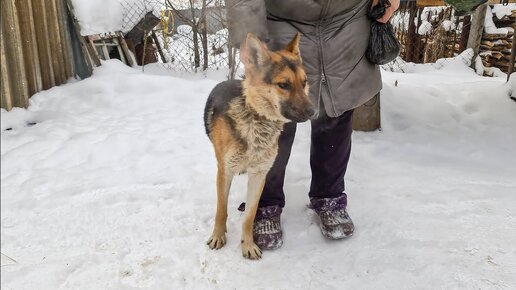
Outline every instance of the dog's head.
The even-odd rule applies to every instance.
[[[241,58],[245,66],[244,92],[246,96],[246,101],[249,106],[263,116],[271,120],[303,122],[314,116],[316,111],[308,96],[309,89],[305,72],[302,66],[302,61],[299,49],[300,34],[298,32],[293,39],[284,49],[277,51],[270,51],[265,44],[252,34],[248,34],[246,41],[241,50]]]

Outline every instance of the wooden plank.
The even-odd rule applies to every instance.
[[[27,77],[29,97],[42,89],[42,84],[40,63],[37,48],[36,37],[34,27],[34,20],[32,12],[32,1],[24,1],[16,0],[15,4],[18,12],[18,19],[20,27],[20,34],[24,59],[24,63]]]
[[[446,6],[445,2],[442,0],[417,0],[416,2],[418,7],[424,7],[441,6]]]
[[[484,33],[482,37],[485,40],[493,40],[504,39],[509,35],[505,34],[486,34]]]
[[[121,32],[117,33],[119,34],[118,39],[123,52],[124,52],[127,61],[127,65],[131,66],[131,68],[134,64],[133,56],[128,47],[124,37],[123,38],[123,34]]]
[[[5,34],[1,28],[0,33],[0,66],[1,72],[0,95],[0,99],[1,107],[7,110],[12,110],[12,103],[9,74],[7,68],[8,67],[7,62],[6,52],[5,45]],[[2,17],[2,21],[4,20]]]
[[[58,18],[56,7],[56,0],[48,0],[46,1],[48,9],[46,10],[47,14],[48,22],[48,36],[50,39],[50,44],[52,57],[51,59],[55,75],[56,85],[63,84],[67,80],[65,73],[63,55],[64,53],[61,45],[61,41],[59,29]]]
[[[94,39],[90,36],[85,36],[84,38],[86,39],[87,45],[88,50],[89,54],[96,66],[100,66],[101,64],[99,55],[94,43]]]
[[[18,14],[15,5],[14,0],[2,0],[1,19],[1,24],[2,32],[4,34],[4,48],[1,50],[5,51],[5,56],[7,73],[9,76],[9,95],[6,95],[6,98],[11,98],[12,106],[15,107],[27,107],[29,94],[28,92],[27,79],[24,63],[23,53],[18,20]]]
[[[39,57],[43,88],[44,89],[48,89],[55,85],[54,71],[51,60],[52,56],[50,50],[50,41],[48,37],[47,29],[46,8],[46,0],[32,0],[33,14],[35,25],[35,31]]]
[[[63,53],[63,58],[65,65],[64,67],[65,71],[65,75],[67,79],[74,76],[75,72],[74,71],[73,50],[72,52],[71,39],[70,35],[68,32],[66,19],[68,15],[68,10],[66,9],[64,0],[58,0],[56,4],[58,17],[58,21],[60,29],[59,29],[61,36],[62,42],[61,42]]]

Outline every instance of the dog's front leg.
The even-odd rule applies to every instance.
[[[225,234],[226,230],[228,197],[232,180],[234,175],[222,166],[219,163],[219,167],[217,173],[217,206],[214,229],[207,243],[211,249],[219,249],[225,245],[226,241]]]
[[[262,253],[258,246],[254,243],[253,234],[253,226],[259,201],[264,187],[265,182],[266,172],[249,172],[249,176],[247,192],[247,198],[245,210],[245,215],[242,227],[242,253],[244,257],[251,259],[260,259]]]

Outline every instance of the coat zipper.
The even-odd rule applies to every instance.
[[[324,16],[326,15],[328,8],[330,5],[331,0],[328,0],[326,4],[321,13],[319,22],[318,23],[316,28],[319,41],[318,43],[319,45],[319,54],[321,65],[321,78],[319,92],[319,107],[320,105],[321,99],[321,95],[323,87],[326,87],[327,91],[331,99],[331,94],[329,89],[328,86],[325,74],[325,69],[324,58],[322,42],[322,38],[321,27],[324,20]]]

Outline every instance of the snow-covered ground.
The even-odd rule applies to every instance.
[[[239,249],[242,214],[235,209],[244,198],[245,176],[237,178],[231,192],[227,246],[217,251],[210,250],[205,243],[211,232],[215,210],[215,158],[202,124],[202,113],[206,97],[217,81],[206,79],[186,80],[169,76],[146,74],[112,60],[95,70],[94,77],[50,89],[33,96],[29,109],[1,113],[1,284],[3,289],[385,289],[516,289],[516,103],[508,98],[509,89],[516,91],[516,77],[509,88],[501,78],[483,78],[464,67],[403,74],[383,72],[384,86],[381,97],[383,130],[371,133],[355,132],[352,155],[347,176],[349,211],[356,225],[356,234],[347,240],[327,241],[320,233],[315,216],[306,206],[309,181],[309,124],[300,124],[286,179],[287,204],[282,218],[285,242],[281,249],[264,253],[262,261],[250,261],[243,258]]]

